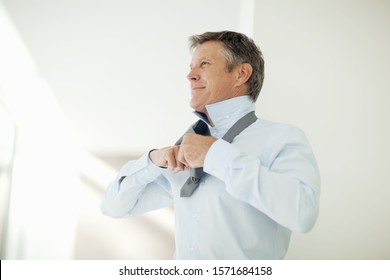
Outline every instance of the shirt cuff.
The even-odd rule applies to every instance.
[[[205,172],[218,178],[223,181],[224,181],[227,176],[231,166],[232,160],[240,155],[240,151],[235,147],[231,144],[222,139],[220,139],[213,143],[206,155],[203,168]]]
[[[142,178],[146,181],[151,181],[163,173],[164,169],[157,166],[149,159],[149,153],[145,153],[145,154],[135,161],[131,161],[123,167],[120,173],[121,181],[125,177],[137,174],[142,174]]]

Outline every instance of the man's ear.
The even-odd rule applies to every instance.
[[[253,70],[252,66],[248,63],[242,63],[242,64],[238,66],[236,70],[237,76],[236,81],[237,81],[236,85],[239,86],[246,83],[248,81],[252,74]]]

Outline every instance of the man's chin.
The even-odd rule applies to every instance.
[[[190,106],[193,110],[198,112],[205,113],[205,111],[206,111],[204,106],[198,106],[191,104],[190,105]]]
[[[198,104],[195,100],[191,99],[190,104],[190,106],[193,110],[198,111],[202,110],[202,108],[201,104]],[[204,111],[204,107],[203,105],[203,109]]]

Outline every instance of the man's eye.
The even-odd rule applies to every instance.
[[[206,61],[202,61],[200,65],[203,66],[208,64],[210,63]]]

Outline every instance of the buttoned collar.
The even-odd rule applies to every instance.
[[[255,110],[255,104],[252,100],[250,96],[246,95],[244,96],[236,97],[212,104],[206,105],[206,109],[211,120],[214,126],[210,126],[209,122],[204,114],[197,112],[193,112],[209,125],[211,134],[214,136],[219,138],[223,136],[231,126],[246,114],[250,112]]]

